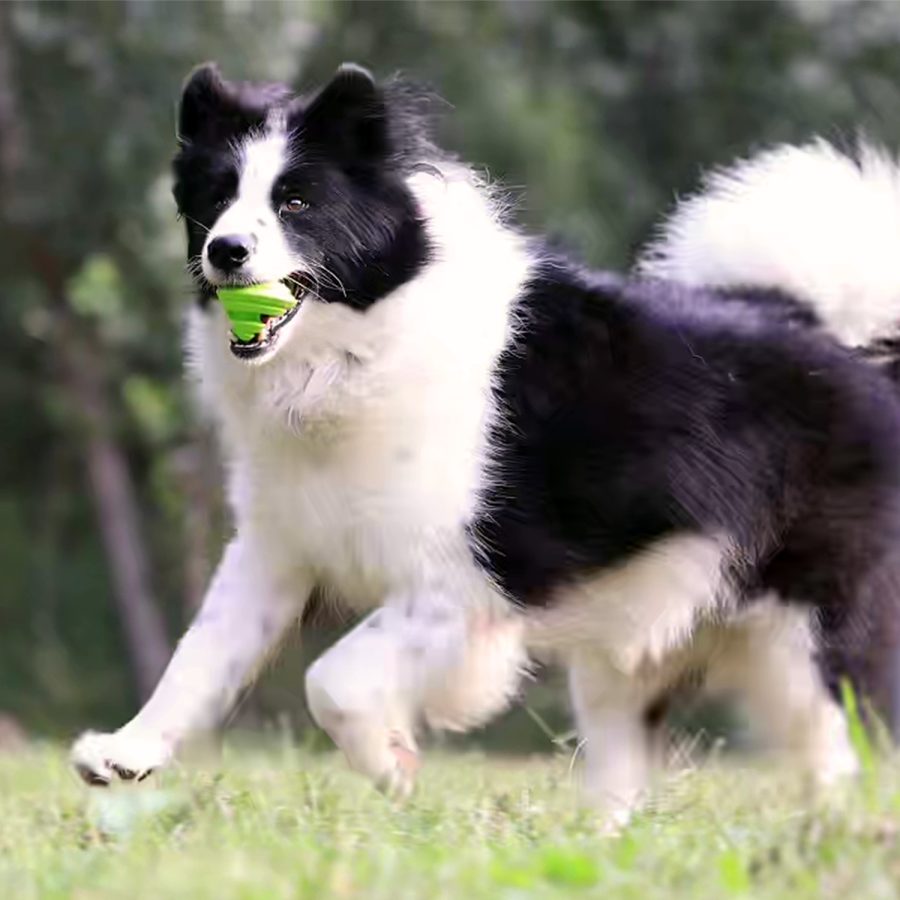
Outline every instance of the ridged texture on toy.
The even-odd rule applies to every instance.
[[[279,282],[272,282],[246,286],[218,288],[217,294],[229,319],[233,333],[240,341],[252,341],[260,335],[266,326],[262,316],[277,318],[283,315],[296,304],[296,300],[286,286]]]

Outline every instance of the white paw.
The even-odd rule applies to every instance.
[[[351,714],[342,716],[339,722],[325,720],[324,729],[344,754],[351,768],[370,779],[381,792],[393,798],[403,800],[409,797],[413,792],[420,762],[415,743],[409,735],[405,736],[400,732]]]
[[[604,777],[589,771],[581,789],[579,799],[582,807],[593,813],[595,822],[600,834],[611,836],[617,835],[629,825],[635,813],[645,805],[648,794],[648,786],[643,778],[635,780],[633,773],[625,774],[620,772],[617,778]]]
[[[815,784],[821,788],[828,788],[858,774],[860,768],[857,756],[848,743],[844,745],[839,745],[833,748],[813,765],[812,774]]]
[[[858,758],[849,738],[848,728],[844,715],[833,706],[823,715],[819,729],[809,731],[805,748],[805,763],[815,786],[822,788],[827,788],[857,774],[860,767]]]
[[[601,806],[596,809],[596,826],[598,835],[604,837],[618,837],[630,823],[637,808],[636,805],[614,805],[610,806]]]
[[[329,669],[327,656],[316,662],[308,671],[306,679],[307,702],[312,718],[331,738],[346,757],[350,767],[370,779],[378,789],[392,797],[404,799],[412,793],[419,764],[419,758],[408,715],[396,707],[390,708],[376,698],[370,702],[371,709],[363,707],[356,695],[347,696],[348,682],[337,680],[337,670]]]
[[[397,733],[391,733],[388,742],[388,753],[384,757],[386,763],[384,771],[375,779],[377,788],[390,797],[402,800],[407,799],[413,792],[420,763],[420,758],[416,750],[410,747],[404,739]]]
[[[157,769],[167,764],[172,756],[172,745],[155,734],[129,732],[126,728],[111,734],[86,731],[75,743],[71,752],[71,761],[79,775],[90,785],[105,786],[115,779],[140,781]]]

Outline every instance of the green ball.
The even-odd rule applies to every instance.
[[[233,333],[240,341],[251,341],[260,335],[267,324],[262,317],[275,318],[282,316],[298,302],[289,289],[280,282],[267,282],[248,286],[220,287],[216,293],[230,321]]]

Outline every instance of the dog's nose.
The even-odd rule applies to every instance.
[[[243,265],[250,256],[254,248],[254,240],[251,235],[243,234],[231,234],[218,237],[211,241],[207,250],[209,260],[216,268],[222,271],[232,271]]]

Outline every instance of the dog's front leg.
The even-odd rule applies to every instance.
[[[502,710],[514,695],[526,663],[520,620],[510,611],[473,611],[432,590],[391,598],[309,667],[306,679],[307,699],[312,716],[344,752],[351,766],[367,776],[386,792],[404,797],[412,790],[418,765],[416,729],[423,719],[436,726],[462,731],[480,724]]]
[[[228,546],[195,621],[180,642],[173,657],[153,695],[135,718],[113,734],[88,732],[81,736],[72,749],[72,762],[81,775],[89,784],[106,785],[115,777],[124,779],[141,778],[168,762],[180,743],[191,734],[214,726],[230,708],[242,686],[255,674],[265,657],[300,614],[311,587],[302,574],[281,572],[268,566],[265,553],[255,548],[252,542],[238,537]]]

